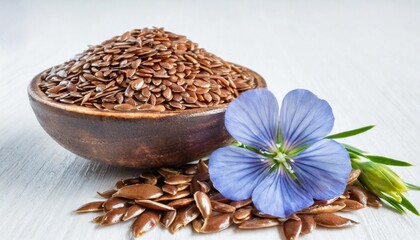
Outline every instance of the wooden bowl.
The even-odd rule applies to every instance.
[[[62,146],[72,152],[82,157],[112,165],[139,168],[159,167],[179,164],[188,162],[208,156],[213,150],[231,143],[232,139],[224,127],[224,114],[228,104],[222,104],[215,107],[161,112],[163,113],[127,112],[113,112],[56,102],[45,95],[38,86],[41,80],[39,73],[31,82],[28,88],[28,94],[32,108],[40,124],[51,137]],[[256,77],[257,87],[267,87],[264,79],[252,70],[247,70]]]

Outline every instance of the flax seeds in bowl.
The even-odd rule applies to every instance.
[[[244,91],[258,87],[267,87],[261,76],[249,69],[226,61],[208,52],[183,36],[168,32],[161,28],[145,29],[130,31],[90,47],[67,62],[49,69],[36,76],[31,83],[28,89],[31,105],[41,125],[51,137],[64,147],[74,153],[85,158],[119,166],[142,168],[157,167],[186,163],[207,156],[215,149],[228,144],[233,140],[224,127],[224,113],[228,104]]]
[[[60,65],[53,67],[42,73],[39,87],[49,98],[62,103],[79,105],[103,110],[130,111],[157,111],[157,112],[211,107],[230,102],[242,92],[256,87],[255,77],[248,70],[240,66],[227,62],[202,48],[184,36],[165,31],[163,28],[143,29],[133,30],[107,40],[100,44],[92,46],[72,59]]]

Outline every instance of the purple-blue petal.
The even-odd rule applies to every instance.
[[[209,164],[209,172],[211,180],[215,188],[224,196],[233,200],[242,200],[250,198],[253,191],[263,178],[266,178],[270,167],[270,160],[261,155],[246,149],[232,146],[220,148],[211,154]]]
[[[301,185],[307,192],[311,194],[314,199],[323,200],[331,199],[340,195],[344,192],[351,168],[351,164],[348,152],[345,149],[342,145],[332,140],[324,139],[315,143],[297,155],[293,157],[293,161],[291,165]]]
[[[265,178],[261,182],[255,189],[252,194],[252,200],[257,209],[268,214],[285,218],[295,212],[308,207],[313,204],[313,197],[303,189],[287,174],[283,168],[280,168],[271,173]]]
[[[260,89],[249,90],[243,93],[228,106],[225,116],[225,126],[227,130],[233,138],[240,142],[258,149],[271,150],[275,150],[277,140],[279,124],[279,106],[276,98],[270,91],[264,88],[258,88]]]
[[[329,134],[333,127],[334,123],[334,116],[330,105],[324,100],[320,99],[310,91],[302,89],[297,89],[289,92],[283,100],[280,115],[280,122],[282,137],[284,148],[287,151],[297,148],[304,145],[313,143],[323,138]]]

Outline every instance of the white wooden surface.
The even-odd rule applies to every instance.
[[[85,202],[96,199],[95,191],[109,189],[117,179],[136,175],[139,171],[111,167],[87,161],[63,149],[46,134],[37,122],[28,103],[26,87],[33,76],[46,68],[64,61],[93,44],[130,29],[154,26],[164,26],[173,32],[185,34],[205,48],[226,59],[252,68],[265,77],[271,90],[280,98],[293,88],[307,88],[329,101],[333,107],[336,119],[335,132],[376,123],[377,129],[348,141],[353,144],[377,154],[385,154],[420,165],[420,26],[420,2],[416,0],[350,1],[192,1],[81,1],[1,1],[0,6],[0,239],[10,240],[15,239],[128,239],[129,224],[100,228],[89,222],[95,214],[75,215],[71,211]],[[350,215],[361,225],[342,230],[318,230],[302,239],[420,239],[420,217],[402,216],[386,208],[376,209],[367,208]],[[211,235],[198,235],[187,228],[174,235],[158,229],[144,235],[143,239],[279,239],[281,231],[276,228],[254,231],[229,230]],[[396,170],[410,182],[420,184],[420,166]],[[420,209],[420,192],[409,192],[409,198]]]

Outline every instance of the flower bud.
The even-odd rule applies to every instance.
[[[369,162],[358,162],[357,165],[362,171],[360,176],[359,181],[371,191],[379,196],[387,195],[392,198],[398,202],[401,202],[401,192],[409,191],[401,178],[387,166],[385,165],[368,161]]]

